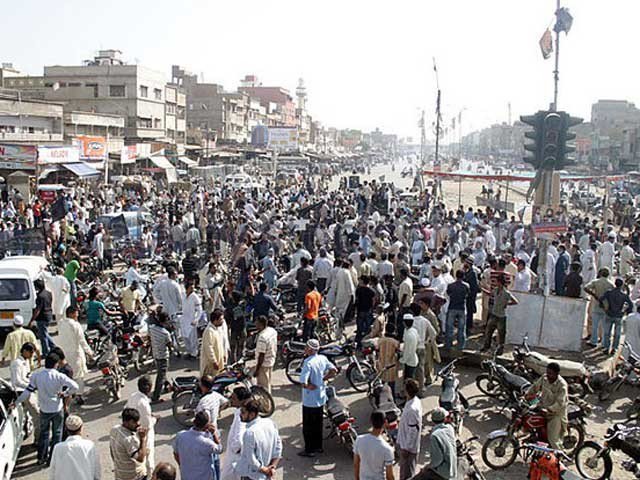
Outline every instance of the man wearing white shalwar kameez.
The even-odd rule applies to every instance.
[[[202,313],[202,302],[199,296],[195,293],[193,284],[189,283],[186,290],[186,297],[183,302],[183,311],[180,320],[180,325],[181,335],[184,340],[186,353],[196,358],[198,351],[197,325]]]
[[[596,263],[596,256],[595,247],[596,246],[592,245],[582,253],[581,258],[581,263],[582,267],[581,274],[583,278],[583,286],[595,279],[596,275],[597,268]]]
[[[615,247],[613,243],[615,237],[610,235],[607,241],[603,242],[598,248],[597,251],[598,269],[608,268],[610,272],[615,272],[614,265],[615,251]]]
[[[46,284],[52,295],[52,308],[54,316],[57,321],[64,318],[67,308],[70,304],[70,285],[68,280],[62,275],[62,271],[58,270],[54,276],[47,276],[45,273]]]
[[[148,454],[145,461],[147,472],[152,472],[155,467],[155,426],[157,419],[152,413],[150,399],[149,395],[152,389],[152,383],[148,376],[139,377],[138,384],[138,391],[131,394],[124,408],[134,408],[139,412],[140,418],[140,427],[147,429],[147,444]]]
[[[344,262],[341,267],[336,273],[335,281],[334,285],[329,294],[329,302],[336,310],[338,321],[338,335],[341,335],[344,325],[344,319],[350,304],[354,300],[355,292],[355,288],[352,277],[350,272],[348,263]]]
[[[231,399],[231,404],[236,408],[231,426],[228,433],[226,448],[221,460],[221,479],[238,480],[242,478],[234,472],[234,467],[241,457],[241,452],[243,441],[243,437],[246,430],[246,423],[242,422],[240,414],[242,405],[251,398],[251,392],[244,387],[237,387],[233,392]]]
[[[620,257],[619,272],[621,276],[625,276],[633,272],[633,263],[635,260],[635,253],[633,249],[629,244],[629,240],[625,238],[624,245],[620,252]]]
[[[92,351],[85,338],[84,331],[78,320],[78,312],[77,307],[68,307],[63,318],[60,319],[58,326],[58,336],[56,339],[56,345],[60,347],[65,354],[66,360],[73,371],[74,379],[79,384],[78,395],[81,399],[85,389],[84,378],[88,372],[86,361],[86,356],[92,357]]]

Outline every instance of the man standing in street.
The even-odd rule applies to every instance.
[[[211,465],[212,456],[218,456],[222,451],[222,444],[216,428],[209,420],[207,412],[201,410],[195,414],[192,428],[178,433],[173,446],[175,459],[179,466],[182,480],[221,480]]]
[[[75,400],[80,404],[85,403],[82,396],[85,392],[85,385],[84,378],[88,372],[86,360],[87,357],[92,358],[93,353],[86,340],[83,329],[78,320],[78,310],[77,306],[69,306],[66,310],[66,317],[59,319],[58,332],[58,345],[65,354],[66,359],[72,369],[74,377],[79,386],[78,394]]]
[[[489,350],[491,346],[493,333],[497,328],[498,332],[498,346],[497,353],[499,356],[503,352],[506,334],[506,308],[510,305],[514,305],[518,303],[517,299],[506,289],[507,279],[503,274],[496,277],[497,286],[493,291],[483,288],[483,291],[491,296],[490,309],[489,318],[486,327],[484,343],[483,347],[481,351]]]
[[[377,295],[375,290],[370,286],[369,277],[364,276],[360,278],[360,283],[355,291],[355,304],[357,323],[356,341],[359,345],[363,337],[365,337],[370,331],[373,320],[373,312],[376,302]]]
[[[456,436],[453,427],[445,421],[448,413],[443,407],[438,407],[431,413],[431,418],[435,425],[431,432],[429,440],[429,453],[430,463],[421,470],[414,478],[414,480],[455,480],[458,478],[457,465],[457,457]]]
[[[241,408],[241,419],[246,425],[246,430],[243,436],[241,456],[235,468],[235,473],[240,476],[242,480],[266,480],[274,477],[282,455],[282,442],[277,427],[272,420],[259,417],[259,403],[253,399],[247,401]]]
[[[311,457],[323,452],[322,444],[323,408],[327,400],[326,389],[326,381],[337,374],[337,368],[323,355],[318,354],[319,342],[315,339],[309,339],[306,345],[305,352],[306,358],[303,364],[300,376],[300,381],[302,388],[303,435],[306,449],[298,453],[300,456]]]
[[[221,409],[226,407],[228,403],[227,398],[213,390],[214,382],[213,376],[205,375],[200,380],[200,387],[201,397],[195,410],[197,412],[205,412],[209,420],[209,424],[213,426],[217,431],[217,422]],[[220,478],[220,467],[219,452],[213,454],[211,460],[215,474],[215,479]],[[218,440],[216,443],[220,443]]]
[[[607,353],[612,354],[617,351],[619,344],[621,335],[622,321],[624,316],[633,312],[633,303],[628,294],[623,291],[624,281],[620,278],[615,279],[615,288],[606,292],[601,299],[602,304],[606,313],[605,322],[603,330],[603,348]],[[611,345],[611,334],[614,327],[614,336],[613,345]]]
[[[464,273],[461,269],[456,272],[456,280],[447,286],[447,292],[449,299],[445,336],[445,348],[449,350],[452,346],[454,328],[457,324],[458,333],[457,338],[457,346],[459,350],[463,350],[466,342],[466,310],[467,300],[470,294],[470,288],[468,284],[463,281]]]
[[[263,316],[259,316],[256,320],[256,326],[259,332],[256,343],[256,349],[257,361],[254,373],[258,384],[271,393],[271,380],[272,372],[275,362],[277,351],[277,331],[268,325],[267,317]]]
[[[7,336],[5,340],[2,356],[2,365],[7,360],[12,361],[19,357],[22,346],[26,343],[30,343],[36,346],[36,354],[39,366],[41,362],[41,357],[39,349],[37,347],[38,342],[36,337],[32,330],[24,328],[24,318],[19,315],[15,315],[13,322],[13,330]]]
[[[541,376],[529,389],[525,398],[532,399],[539,395],[541,397],[539,407],[542,408],[547,420],[547,435],[550,447],[556,449],[562,449],[562,440],[567,431],[568,419],[568,386],[565,380],[559,375],[560,369],[559,363],[552,362],[547,366],[546,375]]]
[[[169,317],[166,312],[162,311],[156,315],[156,322],[149,327],[149,333],[151,341],[152,352],[156,367],[156,377],[154,390],[151,398],[153,403],[161,401],[160,396],[162,392],[168,369],[171,343],[172,343],[171,336],[168,330],[169,322]]]
[[[56,369],[61,357],[51,352],[45,359],[45,368],[32,374],[28,386],[16,400],[17,405],[29,399],[30,395],[37,391],[40,414],[40,436],[38,444],[38,454],[37,459],[38,465],[45,465],[49,458],[49,437],[51,429],[51,448],[62,440],[62,431],[64,414],[63,410],[64,398],[73,395],[78,389],[78,384]]]
[[[66,419],[65,424],[68,435],[66,440],[55,445],[52,454],[49,475],[49,480],[101,480],[101,475],[100,457],[93,442],[87,439],[82,438],[83,421],[78,415],[71,415]]]
[[[149,394],[150,396],[153,384],[148,376],[143,376],[139,378],[137,383],[138,391],[131,394],[126,404],[125,408],[133,409],[139,412],[140,418],[140,426],[148,431],[146,436],[148,453],[145,463],[148,472],[152,472],[155,467],[155,426],[157,419],[152,413]]]
[[[602,298],[606,292],[614,288],[614,284],[609,277],[610,272],[607,268],[603,268],[598,271],[598,277],[587,284],[584,289],[586,293],[593,297],[590,302],[591,336],[588,346],[597,347],[600,340],[605,338],[599,334],[599,330],[604,330],[606,313],[601,303]],[[589,318],[586,325],[589,330]]]
[[[203,333],[202,340],[200,360],[200,374],[203,375],[209,374],[214,376],[224,369],[226,361],[226,349],[222,331],[220,328],[224,323],[224,312],[220,309],[215,309],[210,316],[210,321]]]
[[[409,308],[412,302],[413,296],[413,284],[412,280],[409,276],[409,272],[405,269],[400,269],[400,277],[401,281],[398,288],[398,295],[399,317],[396,318],[403,318],[404,314],[409,313]],[[403,322],[399,322],[397,334],[399,339],[403,338],[404,328]]]
[[[230,401],[231,404],[235,409],[231,426],[228,432],[226,447],[225,452],[221,460],[221,479],[230,480],[241,480],[239,475],[234,472],[234,466],[239,460],[241,455],[243,438],[246,428],[246,424],[242,421],[241,414],[241,407],[245,404],[252,398],[251,393],[244,385],[234,388]]]
[[[53,318],[52,301],[52,293],[45,289],[45,285],[43,280],[39,278],[34,281],[34,287],[37,293],[36,300],[36,305],[33,311],[32,318],[28,325],[30,328],[34,321],[36,322],[38,339],[41,341],[43,355],[46,356],[55,345],[48,331],[48,327]]]
[[[303,318],[304,322],[303,329],[303,341],[306,341],[314,337],[315,333],[316,322],[318,321],[319,315],[319,310],[322,300],[321,294],[316,290],[316,286],[314,280],[308,280],[306,284],[307,293],[304,298],[304,309]]]
[[[112,428],[110,434],[110,452],[114,467],[114,480],[144,480],[147,475],[146,464],[145,464],[148,453],[146,436],[148,431],[140,426],[140,416],[137,410],[129,408],[125,408],[122,413],[122,423]]]
[[[394,480],[393,468],[394,460],[394,454],[393,449],[382,437],[386,420],[383,412],[377,410],[371,413],[370,419],[372,426],[370,433],[358,436],[354,445],[354,466],[355,480]]]
[[[183,304],[183,310],[180,322],[181,336],[184,338],[186,354],[193,359],[197,359],[198,349],[197,324],[203,312],[201,299],[195,291],[194,283],[190,280],[186,285],[186,295]]]
[[[11,361],[10,368],[10,373],[11,385],[17,395],[21,395],[24,390],[29,386],[29,377],[31,370],[31,361],[36,349],[33,343],[27,342],[22,345],[19,356]],[[38,445],[40,434],[40,428],[39,413],[36,399],[31,396],[24,404],[25,409],[30,413],[34,426],[34,445]]]
[[[403,382],[404,384],[410,378],[415,378],[416,370],[418,363],[417,347],[419,340],[419,336],[417,330],[413,326],[413,317],[409,312],[403,316],[403,321],[405,329],[403,336],[402,356],[400,362],[404,365]]]
[[[399,422],[399,427],[397,441],[399,452],[400,480],[409,480],[415,473],[417,456],[420,451],[420,447],[422,427],[422,406],[420,398],[418,398],[419,386],[415,380],[409,379],[405,384],[405,389],[408,399],[403,409]]]
[[[296,299],[297,298],[298,313],[302,312],[305,303],[306,295],[308,292],[308,282],[311,281],[313,274],[313,268],[309,265],[309,261],[306,257],[300,258],[300,265],[297,270],[295,275],[297,287]]]

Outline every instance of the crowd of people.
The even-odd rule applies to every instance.
[[[557,296],[590,298],[589,343],[611,353],[619,347],[622,319],[633,311],[640,294],[640,284],[632,277],[640,244],[640,227],[636,226],[623,238],[616,227],[582,216],[566,218],[566,230],[551,242],[542,243],[522,220],[488,208],[448,208],[435,192],[426,192],[415,205],[397,195],[392,185],[372,180],[350,189],[345,181],[330,189],[330,178],[310,177],[296,187],[236,188],[223,184],[194,184],[189,191],[155,187],[149,191],[113,186],[79,186],[50,205],[36,200],[29,205],[16,192],[2,199],[4,223],[0,224],[0,240],[17,226],[42,228],[46,235],[45,255],[56,269],[36,284],[37,302],[31,320],[16,316],[1,357],[11,362],[11,383],[18,393],[16,404],[21,404],[35,417],[38,464],[50,466],[51,478],[100,478],[101,470],[95,444],[83,437],[82,409],[72,414],[72,396],[80,406],[86,396],[87,360],[93,356],[79,318],[86,315],[86,329],[108,334],[108,317],[123,315],[126,322],[134,322],[147,294],[154,305],[149,330],[155,367],[155,382],[145,375],[138,379],[138,391],[127,400],[120,424],[111,429],[109,445],[116,480],[173,479],[178,468],[183,479],[272,479],[282,456],[282,443],[275,422],[259,417],[259,404],[245,387],[237,387],[229,400],[212,390],[213,378],[244,355],[249,325],[257,329],[255,382],[270,392],[278,345],[274,321],[283,308],[274,297],[274,288],[290,284],[295,291],[295,315],[301,322],[306,354],[301,376],[303,457],[322,455],[322,414],[327,399],[326,386],[337,370],[319,351],[317,336],[320,311],[325,306],[337,320],[336,339],[355,325],[355,341],[376,340],[378,371],[403,405],[397,444],[401,480],[413,478],[421,459],[422,399],[433,380],[442,350],[467,348],[471,334],[480,334],[482,350],[491,349],[496,330],[498,354],[504,350],[508,307],[518,302],[516,292],[547,290]],[[173,444],[174,460],[154,458],[154,405],[163,401],[172,354],[179,354],[198,367],[202,394],[191,429],[177,433]],[[95,220],[101,215],[131,211],[151,212],[153,224],[145,226],[136,240],[136,254],[129,260],[116,310],[101,300],[104,292],[94,287],[80,306],[76,298],[82,278],[94,261],[98,273],[114,267],[118,244],[116,234]],[[394,452],[384,438],[384,416],[375,410],[371,416],[371,433],[359,436],[354,449],[356,479],[393,479]],[[430,414],[435,425],[429,437],[429,461],[419,474],[421,478],[452,479],[457,473],[455,434],[448,422],[448,412],[440,408]],[[225,443],[216,424],[221,409],[230,406],[236,409]],[[153,280],[140,272],[138,260],[162,265],[163,273]],[[640,332],[626,337],[640,348]],[[58,325],[56,337],[48,332],[54,318]],[[640,314],[632,314],[626,320],[639,322]]]

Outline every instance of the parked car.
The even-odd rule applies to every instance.
[[[33,430],[33,420],[29,414],[19,405],[9,411],[9,405],[18,398],[15,391],[8,382],[0,378],[0,475],[2,480],[7,480],[11,479],[22,444],[31,434]]]

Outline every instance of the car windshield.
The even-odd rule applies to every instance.
[[[28,300],[30,295],[29,288],[29,282],[25,279],[16,279],[7,278],[3,279],[0,279],[0,301],[19,301]]]

